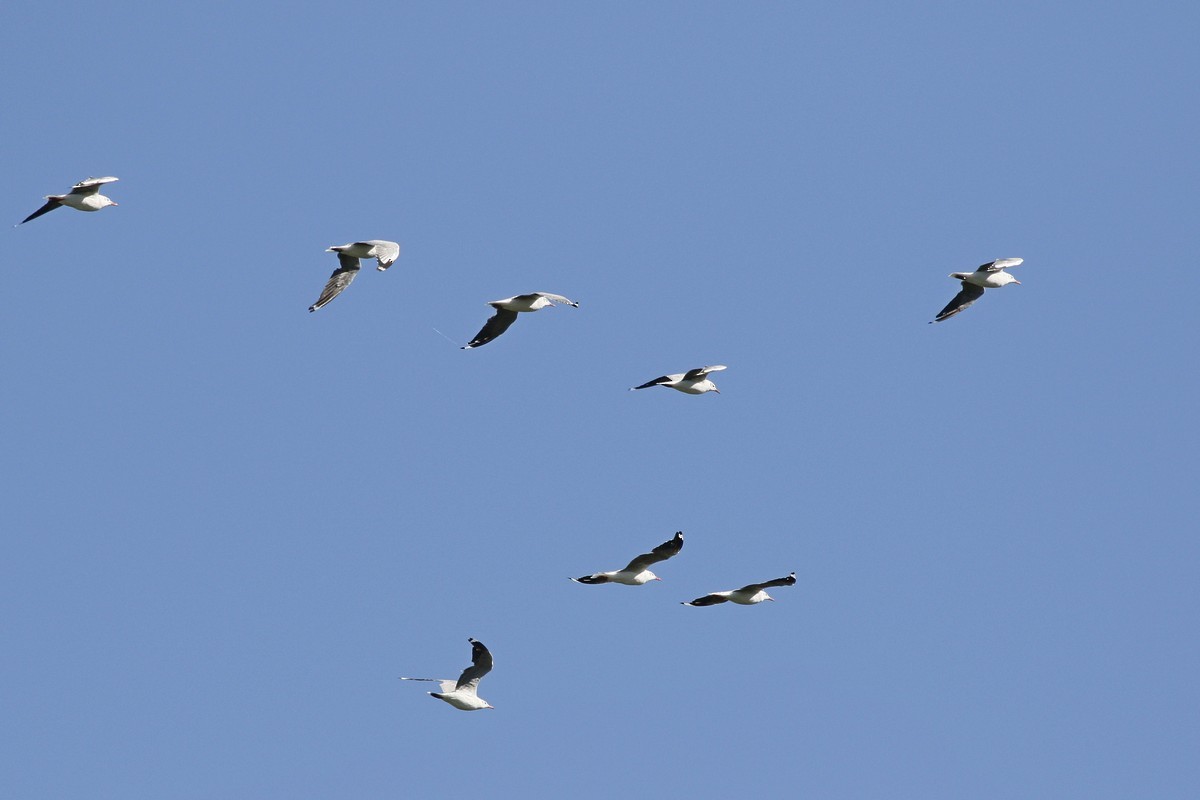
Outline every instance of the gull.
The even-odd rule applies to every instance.
[[[440,684],[441,692],[428,692],[431,696],[444,701],[460,710],[469,711],[495,708],[476,694],[480,680],[492,669],[493,659],[487,648],[477,640],[469,638],[472,648],[472,666],[465,669],[457,680],[401,677],[401,680],[436,682]]]
[[[743,605],[751,605],[774,599],[768,595],[765,589],[770,587],[791,586],[796,583],[795,572],[791,572],[788,576],[761,583],[751,584],[735,590],[717,592],[706,595],[683,604],[693,606],[709,606],[730,601]]]
[[[117,177],[90,177],[72,186],[71,192],[61,195],[54,195],[46,196],[47,202],[40,208],[17,225],[23,224],[47,213],[61,206],[67,206],[81,211],[94,212],[108,206],[114,206],[119,205],[106,196],[99,194],[100,187],[105,184],[118,181]]]
[[[720,393],[714,382],[706,377],[709,373],[728,369],[723,365],[715,365],[697,368],[684,373],[665,375],[636,387],[631,387],[631,391],[657,386],[662,386],[673,389],[689,394],[697,395],[709,392]]]
[[[341,245],[332,246],[325,251],[338,253],[339,267],[332,274],[316,302],[308,308],[311,313],[327,304],[352,283],[360,270],[359,258],[373,258],[377,260],[379,271],[384,271],[395,261],[401,249],[398,243],[384,240],[368,240]]]
[[[598,573],[570,580],[586,584],[618,583],[628,585],[641,585],[651,581],[662,580],[646,568],[651,565],[669,559],[681,551],[683,544],[683,533],[680,531],[675,533],[673,538],[656,547],[650,552],[637,556],[622,570]]]
[[[965,310],[983,295],[985,288],[999,288],[1011,283],[1020,285],[1020,281],[1004,270],[1009,267],[1014,267],[1023,263],[1023,258],[1004,258],[983,264],[972,273],[951,273],[949,277],[961,280],[962,289],[936,317],[931,323],[945,320]]]
[[[560,295],[543,292],[533,292],[486,303],[496,309],[496,313],[488,319],[482,328],[470,342],[460,349],[470,349],[484,345],[501,335],[511,326],[520,312],[532,312],[559,303],[578,308],[578,303]]]

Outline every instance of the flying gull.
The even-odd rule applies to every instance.
[[[697,368],[684,373],[665,375],[636,387],[631,387],[631,391],[657,386],[662,386],[674,389],[687,394],[699,395],[710,391],[720,393],[714,382],[706,377],[710,373],[727,369],[725,365],[715,365]]]
[[[486,303],[496,309],[496,313],[488,319],[482,328],[468,344],[461,349],[471,349],[487,344],[505,332],[513,323],[520,312],[532,312],[559,303],[577,308],[579,304],[563,296],[544,292],[533,292]]]
[[[376,258],[379,271],[384,271],[395,261],[401,249],[398,243],[384,240],[367,240],[328,248],[325,252],[334,252],[338,254],[339,266],[332,274],[316,302],[308,308],[310,312],[320,309],[331,301],[351,284],[359,272],[361,258]]]
[[[965,310],[983,295],[986,288],[999,288],[1011,283],[1020,285],[1020,281],[1005,271],[1005,268],[1018,266],[1023,263],[1023,258],[1004,258],[983,264],[972,273],[951,273],[949,277],[961,280],[962,289],[936,317],[931,323],[943,321]]]
[[[23,220],[18,225],[30,221],[47,213],[61,206],[67,206],[81,211],[94,212],[108,206],[114,206],[119,205],[106,196],[99,194],[99,190],[102,185],[118,181],[117,177],[104,177],[98,178],[91,177],[74,185],[69,193],[61,195],[54,195],[46,196],[47,201],[43,206]]]
[[[444,701],[460,710],[469,711],[495,708],[476,694],[480,680],[493,668],[493,658],[487,648],[479,641],[469,637],[468,641],[472,644],[472,666],[465,669],[457,680],[401,677],[401,680],[436,682],[440,684],[441,692],[428,692],[431,696]]]
[[[577,582],[587,584],[618,583],[628,585],[641,585],[653,580],[662,580],[646,568],[651,565],[673,557],[681,551],[683,544],[683,533],[679,530],[672,539],[656,547],[650,552],[637,556],[622,570],[599,573],[570,579]]]
[[[682,604],[693,606],[710,606],[730,601],[743,605],[751,605],[774,599],[768,595],[765,589],[772,587],[791,586],[797,582],[793,571],[786,577],[761,583],[751,584],[735,590],[716,592]]]

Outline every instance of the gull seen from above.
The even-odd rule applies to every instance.
[[[313,312],[328,304],[351,284],[360,270],[359,260],[363,258],[376,258],[379,271],[384,271],[394,263],[400,252],[399,243],[383,240],[369,240],[329,247],[325,252],[334,252],[338,254],[339,267],[333,272],[318,299],[308,310]]]
[[[99,190],[102,185],[118,181],[116,177],[89,178],[74,185],[69,193],[61,195],[54,195],[46,196],[47,201],[43,206],[16,225],[23,224],[43,215],[61,206],[66,206],[77,210],[91,212],[97,211],[108,206],[115,206],[119,204],[104,195],[99,194]]]
[[[471,349],[485,345],[503,334],[515,321],[519,313],[536,311],[557,303],[578,308],[578,303],[560,295],[543,292],[533,292],[486,303],[496,309],[496,313],[488,319],[482,328],[470,342],[460,349]]]
[[[725,365],[712,365],[693,369],[685,373],[665,375],[635,387],[631,387],[630,391],[638,390],[658,386],[663,386],[688,394],[696,395],[712,392],[720,393],[714,382],[706,376],[710,373],[727,369]]]
[[[735,590],[716,592],[682,603],[686,605],[702,607],[728,602],[732,602],[742,605],[751,605],[767,601],[775,601],[765,590],[772,587],[793,586],[797,581],[794,571],[787,576],[762,583],[751,584]]]
[[[961,280],[962,289],[936,317],[931,323],[943,321],[965,310],[983,295],[986,288],[998,288],[1011,284],[1020,285],[1020,281],[1004,270],[1009,267],[1014,267],[1023,263],[1023,258],[1004,258],[983,264],[971,273],[951,273],[949,277]]]
[[[640,585],[661,579],[647,568],[651,565],[668,559],[678,554],[683,546],[683,533],[679,530],[672,539],[654,548],[651,552],[640,555],[633,559],[624,569],[599,573],[571,579],[576,582],[587,584],[617,583],[627,585]]]
[[[466,711],[495,708],[477,695],[478,683],[492,669],[493,659],[488,649],[478,640],[469,637],[472,648],[472,665],[464,670],[457,680],[401,677],[400,680],[439,682],[441,692],[428,692],[431,696],[444,701],[458,709]]]

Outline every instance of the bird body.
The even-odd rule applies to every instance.
[[[734,590],[715,592],[691,601],[684,602],[685,605],[698,606],[705,606],[714,605],[726,602],[731,602],[741,605],[751,605],[774,600],[765,590],[770,587],[791,586],[796,583],[795,573],[791,572],[788,576],[761,583],[751,584]]]
[[[683,533],[679,530],[672,539],[654,548],[651,552],[637,556],[624,569],[598,573],[578,578],[571,578],[573,581],[586,584],[595,584],[614,583],[637,586],[653,581],[662,580],[647,568],[651,565],[669,559],[681,551],[683,544]]]
[[[559,303],[578,308],[578,303],[560,295],[542,292],[536,292],[509,297],[494,301],[488,301],[488,305],[496,309],[496,313],[486,321],[483,327],[463,349],[472,349],[487,344],[505,332],[516,320],[519,313],[536,311]]]
[[[464,670],[457,680],[401,677],[401,680],[425,681],[439,683],[441,692],[428,692],[431,696],[443,701],[460,710],[471,711],[495,707],[478,696],[477,691],[480,680],[492,670],[493,658],[486,646],[477,640],[469,637],[468,641],[472,644],[472,665]]]
[[[88,212],[94,212],[109,206],[115,206],[120,204],[99,193],[100,187],[105,184],[119,181],[117,177],[104,177],[98,178],[91,177],[74,185],[70,193],[59,195],[51,195],[44,197],[47,201],[43,206],[18,224],[23,224],[61,206],[65,206],[78,210]]]
[[[332,246],[325,252],[333,252],[357,259],[368,258],[376,258],[378,271],[384,271],[394,263],[400,252],[400,245],[395,242],[384,240],[368,240],[341,245]]]
[[[710,373],[727,369],[725,365],[714,365],[694,369],[684,373],[665,375],[636,387],[632,387],[630,391],[643,389],[655,386],[664,386],[687,394],[696,395],[712,392],[720,393],[714,382],[706,376]]]
[[[985,289],[1002,287],[1011,284],[1020,285],[1020,281],[1009,273],[1005,272],[1005,268],[1017,266],[1024,262],[1022,258],[1005,258],[983,264],[971,273],[955,272],[948,276],[961,281],[961,290],[931,322],[939,322],[949,318],[965,310],[983,295]]]

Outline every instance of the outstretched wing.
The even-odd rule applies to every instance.
[[[976,271],[980,271],[993,272],[1010,267],[1014,267],[1023,263],[1023,258],[1003,258],[986,263],[978,267]]]
[[[984,294],[984,288],[963,280],[961,291],[939,313],[932,322],[940,322],[957,314],[969,307]]]
[[[58,200],[48,199],[46,203],[41,207],[19,223],[18,224],[23,224],[47,213],[61,206],[61,204]]]
[[[493,658],[487,648],[479,641],[469,637],[469,641],[472,645],[472,665],[463,671],[455,686],[455,690],[466,690],[474,693],[480,680],[493,668]]]
[[[472,340],[461,349],[471,349],[488,343],[504,333],[513,323],[517,318],[519,312],[497,309],[496,313],[488,320]]]
[[[683,544],[683,533],[680,531],[675,534],[673,538],[654,548],[651,552],[640,555],[633,559],[624,570],[628,572],[638,573],[651,565],[671,558],[681,551]]]
[[[751,584],[741,588],[738,592],[752,595],[767,588],[789,586],[795,585],[797,581],[794,571],[787,576],[761,583]]]
[[[572,581],[585,584],[594,585],[602,584],[610,582],[610,578],[607,574],[601,573],[598,573],[587,576],[583,576],[578,578],[571,578]]]
[[[630,388],[633,390],[637,390],[669,383],[677,379],[679,376],[674,376],[664,375],[638,386]]]
[[[724,365],[712,365],[693,369],[684,374],[684,380],[692,381],[701,379],[708,374],[712,372],[721,371],[728,368]]]
[[[427,682],[438,682],[442,692],[449,692],[454,691],[457,685],[457,681],[453,679],[435,679],[423,678],[401,677],[400,680],[418,681]]]
[[[348,287],[353,281],[360,270],[359,259],[342,253],[337,253],[340,265],[332,274],[316,302],[308,310],[312,312],[323,307]]]
[[[572,306],[577,308],[580,304],[563,296],[555,294],[542,292],[535,292],[534,295],[543,297],[553,302]]]
[[[102,185],[118,181],[117,177],[103,177],[99,178],[89,177],[89,178],[74,185],[70,193],[76,195],[87,195],[96,194]]]
[[[686,605],[701,607],[714,605],[726,602],[728,602],[728,592],[710,594],[684,603]]]

